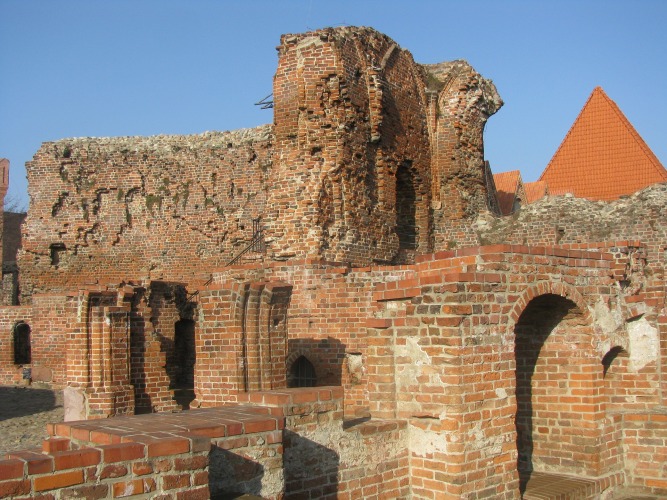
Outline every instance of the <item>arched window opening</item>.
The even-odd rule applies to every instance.
[[[13,332],[14,350],[14,364],[31,364],[31,348],[30,335],[31,331],[29,325],[24,322],[20,322],[15,325]]]
[[[305,356],[301,356],[295,360],[295,361],[290,368],[287,379],[287,383],[289,388],[304,387],[314,387],[316,384],[316,375],[314,367],[310,361]]]
[[[417,249],[417,243],[416,201],[417,199],[414,180],[409,168],[409,164],[403,164],[398,169],[396,175],[396,230],[399,240],[399,248],[408,249]]]

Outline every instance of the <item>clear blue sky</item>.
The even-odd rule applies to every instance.
[[[275,48],[282,33],[296,33],[328,26],[365,25],[385,33],[411,52],[417,62],[430,63],[464,58],[496,85],[506,105],[488,121],[485,137],[486,156],[495,172],[520,168],[525,181],[535,180],[551,158],[595,86],[601,86],[618,105],[664,165],[667,158],[667,0],[414,0],[410,1],[318,0],[0,0],[0,156],[11,159],[10,197],[28,202],[24,165],[44,142],[68,137],[177,134],[251,127],[272,121],[271,110],[259,110],[253,103],[270,93],[277,60]]]

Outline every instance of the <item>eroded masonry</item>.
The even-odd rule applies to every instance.
[[[483,147],[484,124],[503,104],[493,84],[463,61],[421,66],[391,39],[371,29],[346,27],[281,37],[273,91],[274,123],[254,129],[186,136],[67,139],[43,144],[27,167],[31,201],[18,260],[20,304],[0,308],[0,376],[3,383],[20,383],[25,376],[64,389],[67,423],[53,426],[43,453],[16,453],[0,464],[0,492],[18,497],[41,493],[59,497],[109,498],[123,494],[185,499],[244,492],[271,498],[518,498],[533,475],[571,474],[585,479],[590,498],[632,488],[655,494],[667,493],[667,323],[665,277],[667,254],[667,185],[656,185],[623,200],[596,203],[571,197],[545,198],[505,218],[494,215],[495,193]]]

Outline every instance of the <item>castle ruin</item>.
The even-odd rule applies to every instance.
[[[273,123],[253,129],[179,136],[68,139],[44,143],[27,167],[30,201],[19,258],[19,304],[0,307],[0,361],[0,381],[19,384],[29,366],[31,379],[64,389],[67,422],[53,426],[43,453],[15,454],[0,464],[0,491],[19,497],[42,492],[54,498],[110,498],[122,490],[158,498],[196,498],[235,492],[274,498],[519,498],[531,477],[562,475],[583,478],[585,498],[609,497],[622,488],[667,495],[667,324],[665,268],[667,261],[667,184],[652,186],[628,198],[606,203],[569,197],[545,198],[505,218],[494,215],[495,198],[482,143],[485,123],[503,104],[493,84],[463,61],[422,66],[388,37],[368,28],[343,27],[281,37],[273,86]],[[28,336],[28,358],[16,360],[15,340]]]

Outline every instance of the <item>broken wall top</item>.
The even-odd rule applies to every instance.
[[[191,280],[194,276],[223,265],[252,238],[253,221],[265,212],[266,183],[271,167],[272,126],[263,126],[258,128],[187,136],[172,136],[68,139],[45,143],[27,165],[30,199],[30,208],[23,232],[23,249],[18,253],[23,294],[82,283],[148,279]]]
[[[68,139],[45,143],[27,166],[31,207],[24,229],[24,244],[20,256],[22,294],[26,297],[33,293],[77,285],[136,280],[191,280],[219,269],[249,248],[259,227],[263,230],[260,249],[243,254],[242,262],[313,258],[364,265],[374,262],[392,264],[412,262],[416,254],[442,249],[442,231],[454,219],[472,218],[487,203],[482,138],[485,119],[502,104],[493,86],[463,61],[430,66],[431,76],[390,38],[370,28],[344,27],[282,37],[274,86],[274,124],[253,129],[188,136],[172,136]],[[439,94],[429,90],[429,81],[441,81]]]

